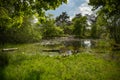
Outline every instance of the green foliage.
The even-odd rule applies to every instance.
[[[105,16],[105,13],[102,13],[98,15],[96,21],[96,25],[101,26],[107,26],[107,20]]]
[[[109,41],[103,40],[99,40],[96,45],[97,45],[97,48],[102,48],[100,49],[108,47],[110,48],[110,46],[111,46]]]
[[[45,11],[50,9],[54,9],[61,5],[63,3],[67,3],[67,0],[51,0],[53,1],[45,0],[0,0],[0,43],[5,43],[5,41],[12,42],[10,41],[15,42],[13,41],[18,42],[27,42],[36,41],[36,40],[38,41],[41,37],[40,32],[39,34],[36,28],[35,29],[31,27],[30,26],[31,22],[26,21],[25,18],[27,16],[32,16],[37,14],[38,21],[42,23],[43,22],[46,20],[45,17]]]
[[[115,15],[111,21],[111,23],[110,21],[108,26],[110,27],[108,27],[110,34],[110,38],[115,40],[115,44],[120,44],[120,15],[116,15],[116,17]]]
[[[0,27],[3,28],[1,27],[5,28],[3,27],[7,28],[10,27],[11,22],[11,18],[9,17],[8,12],[5,8],[0,7]]]
[[[42,38],[40,32],[39,31],[41,30],[38,31],[34,28],[31,26],[26,27],[25,28],[23,27],[17,28],[19,29],[15,29],[12,31],[11,29],[12,33],[10,31],[11,34],[10,35],[11,37],[9,41],[17,43],[23,43],[27,42],[25,43],[30,42],[34,42],[38,41]],[[13,28],[12,27],[12,29],[13,29]],[[14,32],[14,33],[13,34],[13,32]],[[14,36],[13,37],[13,35],[14,35]]]
[[[113,62],[105,61],[104,59],[98,58],[97,58],[93,55],[83,53],[75,56],[74,55],[66,57],[59,57],[61,56],[56,57],[52,57],[36,55],[31,55],[33,56],[22,54],[14,54],[10,55],[9,60],[9,64],[4,70],[4,74],[5,80],[13,80],[17,79],[26,80],[49,80],[47,79],[51,80],[55,79],[56,80],[64,80],[68,79],[73,80],[93,80],[107,80],[111,79],[118,80],[120,75],[119,72],[119,66]]]
[[[65,3],[67,3],[67,0],[56,0],[52,1],[44,0],[0,0],[1,4],[0,2],[0,16],[4,19],[8,18],[12,20],[13,23],[17,24],[19,19],[16,19],[16,17],[24,17],[24,15],[29,15],[33,14],[38,13],[41,18],[40,19],[39,17],[40,21],[45,14],[45,11],[49,9],[54,9],[60,5],[64,2]],[[22,18],[19,22],[20,23],[19,26],[21,23]],[[5,24],[2,22],[0,22],[0,24]],[[6,23],[8,22],[6,21],[5,21]]]
[[[42,34],[44,38],[51,38],[49,37],[53,38],[52,37],[62,36],[64,34],[63,29],[62,29],[59,27],[55,26],[54,20],[50,20],[46,22],[45,22],[41,28]]]
[[[119,64],[120,59],[119,58],[120,54],[119,53],[116,55],[119,55],[117,61],[117,62],[109,57],[110,55],[108,54],[104,56],[94,54],[94,53],[89,54],[87,53],[80,53],[75,55],[65,56],[56,55],[54,56],[47,56],[51,54],[51,53],[46,52],[47,53],[41,52],[44,48],[40,44],[36,43],[32,44],[28,44],[8,45],[2,47],[7,48],[16,47],[19,49],[15,51],[6,52],[0,52],[0,63],[1,61],[3,65],[4,63],[4,67],[0,66],[0,76],[2,80],[17,80],[15,79],[22,80],[49,80],[47,79],[51,80],[55,79],[56,80],[64,80],[68,79],[73,80],[107,80],[111,79],[114,80],[118,80],[120,76],[120,70],[119,72],[120,62]],[[98,42],[102,47],[108,45],[108,43],[106,44],[103,39],[103,41]],[[101,48],[100,50],[102,51],[105,49]],[[107,61],[105,57],[109,58],[107,59]],[[58,54],[56,53],[52,53],[53,54]],[[1,51],[1,48],[0,50]],[[116,57],[115,58],[116,60]]]
[[[65,35],[69,34],[67,35],[72,35],[73,33],[74,26],[72,25],[67,26],[67,24],[64,28],[64,33]]]
[[[74,27],[73,34],[77,35],[75,36],[82,38],[80,37],[84,37],[85,33],[85,28],[87,24],[86,19],[88,19],[84,16],[82,17],[78,17],[74,19],[73,18],[74,23]]]
[[[98,15],[102,17],[101,18],[99,17],[97,24],[98,22],[100,26],[101,25],[107,26],[108,31],[109,29],[110,38],[115,40],[116,45],[117,44],[120,44],[119,40],[120,42],[120,30],[119,26],[120,26],[119,22],[120,20],[119,21],[120,17],[120,4],[119,6],[120,2],[119,0],[90,0],[89,4],[93,6],[93,9],[97,9],[97,8],[101,7],[99,10],[98,14],[100,14]]]
[[[58,26],[62,26],[63,28],[63,26],[68,24],[69,20],[69,17],[67,13],[66,12],[62,12],[62,14],[57,17],[56,18],[56,23]]]
[[[24,21],[21,25],[20,27],[16,27],[16,25],[12,26],[14,27],[8,28],[3,27],[0,29],[1,33],[0,31],[1,35],[0,33],[0,39],[1,43],[11,42],[14,43],[19,43],[30,42],[39,41],[42,37],[41,38],[40,28],[39,30],[38,26],[34,26],[33,24],[35,23],[31,23],[30,17],[31,18],[30,16],[25,16],[23,20]]]
[[[92,23],[91,35],[92,38],[99,38],[98,31],[97,33],[98,29],[97,31],[97,25],[93,24]]]
[[[102,6],[101,10],[100,8],[101,12],[102,12],[106,14],[106,16],[112,16],[117,14],[118,16],[120,13],[120,5],[118,4],[120,4],[119,0],[90,0],[90,3],[89,4],[93,6],[93,9],[97,9],[98,7]]]
[[[62,12],[62,14],[56,17],[56,25],[60,27],[64,30],[64,34],[71,34],[72,30],[72,25],[71,27],[72,22],[71,22],[67,13],[66,12]]]

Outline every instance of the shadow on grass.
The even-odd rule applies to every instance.
[[[8,60],[8,55],[1,52],[0,53],[0,79],[3,80],[5,79],[4,72],[5,67],[8,66],[9,61]]]
[[[28,73],[29,76],[24,79],[26,80],[41,80],[41,77],[44,72],[43,71],[39,71],[33,70],[32,72]]]

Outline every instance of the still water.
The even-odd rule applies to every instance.
[[[95,39],[60,39],[62,40],[59,39],[55,40],[57,39],[53,39],[51,40],[47,40],[41,41],[41,44],[44,48],[45,49],[41,51],[45,52],[49,53],[48,52],[53,54],[55,51],[55,55],[56,53],[60,54],[64,54],[62,53],[69,55],[73,54],[77,54],[83,52],[85,52],[90,53],[98,50],[95,50],[99,48],[98,47],[100,47],[100,49],[103,48],[105,48],[101,50],[103,51],[106,51],[104,49],[108,46],[104,46],[104,43],[103,42],[99,44],[101,45],[99,46],[98,45],[98,42],[102,41],[98,39],[94,40]]]

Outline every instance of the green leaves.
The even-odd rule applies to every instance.
[[[78,37],[83,37],[85,33],[85,28],[87,24],[87,20],[86,22],[87,18],[84,16],[79,16],[81,17],[77,17],[73,19],[74,23],[74,27],[73,34],[74,34]]]
[[[69,21],[69,17],[67,13],[66,12],[62,12],[62,14],[57,17],[56,18],[56,24],[59,26],[64,26],[64,24],[68,24]]]
[[[107,14],[106,15],[112,16],[116,14],[120,14],[120,5],[118,4],[120,4],[119,0],[90,0],[89,5],[91,5],[95,8],[93,9],[97,9],[97,8],[102,6],[103,7],[99,10],[105,10],[103,11]]]
[[[0,43],[4,43],[5,41],[12,42],[16,41],[17,42],[27,42],[27,41],[30,42],[38,40],[41,38],[41,33],[37,31],[37,29],[39,30],[38,28],[36,29],[31,28],[34,27],[34,28],[38,27],[38,25],[34,26],[30,24],[32,24],[32,22],[27,21],[25,17],[31,16],[31,17],[35,14],[37,14],[37,16],[39,23],[44,23],[46,19],[45,15],[45,11],[50,9],[54,9],[61,5],[63,2],[67,2],[67,0],[0,0]],[[53,29],[59,31],[59,29],[55,29],[57,28]],[[28,19],[30,19],[29,17]],[[28,40],[29,38],[29,41]]]
[[[41,31],[43,35],[44,38],[50,38],[60,36],[62,36],[64,32],[63,33],[63,29],[61,29],[61,28],[54,25],[54,20],[50,19],[44,23],[41,29]]]
[[[119,6],[120,2],[119,0],[90,0],[89,4],[95,7],[97,7],[94,9],[97,9],[99,7],[101,7],[99,10],[98,16],[99,14],[97,21],[97,26],[98,24],[102,26],[107,26],[107,30],[108,29],[110,34],[110,38],[113,38],[117,44],[120,44],[119,40],[120,42],[120,34],[119,36],[120,32],[120,27],[119,29],[120,25],[120,24],[118,24],[120,21],[119,22],[120,18],[120,4]],[[104,17],[101,16],[102,14],[103,16]],[[105,15],[106,18],[104,18]]]
[[[4,9],[6,8],[0,7],[0,18],[8,18],[9,20],[8,11],[9,10]]]
[[[43,17],[45,15],[45,11],[50,9],[54,9],[60,5],[64,2],[65,2],[66,4],[67,0],[55,0],[51,1],[47,0],[34,0],[36,1],[32,0],[33,1],[29,0],[8,0],[10,1],[6,0],[2,1],[4,0],[0,0],[1,4],[0,2],[0,18],[6,18],[4,19],[8,18],[6,19],[14,18],[20,16],[19,20],[18,21],[17,19],[15,20],[13,20],[13,23],[16,23],[16,21],[17,20],[17,22],[18,23],[19,21],[21,25],[22,21],[22,18],[20,17],[24,17],[21,15],[25,14],[23,15],[29,15],[33,14],[38,13],[40,17]],[[22,12],[23,14],[20,13]]]

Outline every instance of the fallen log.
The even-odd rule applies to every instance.
[[[112,50],[115,51],[120,50],[120,44],[113,44]]]
[[[1,50],[4,52],[9,51],[14,51],[19,49],[17,48],[6,48]]]
[[[60,50],[41,50],[44,52],[60,52]]]

